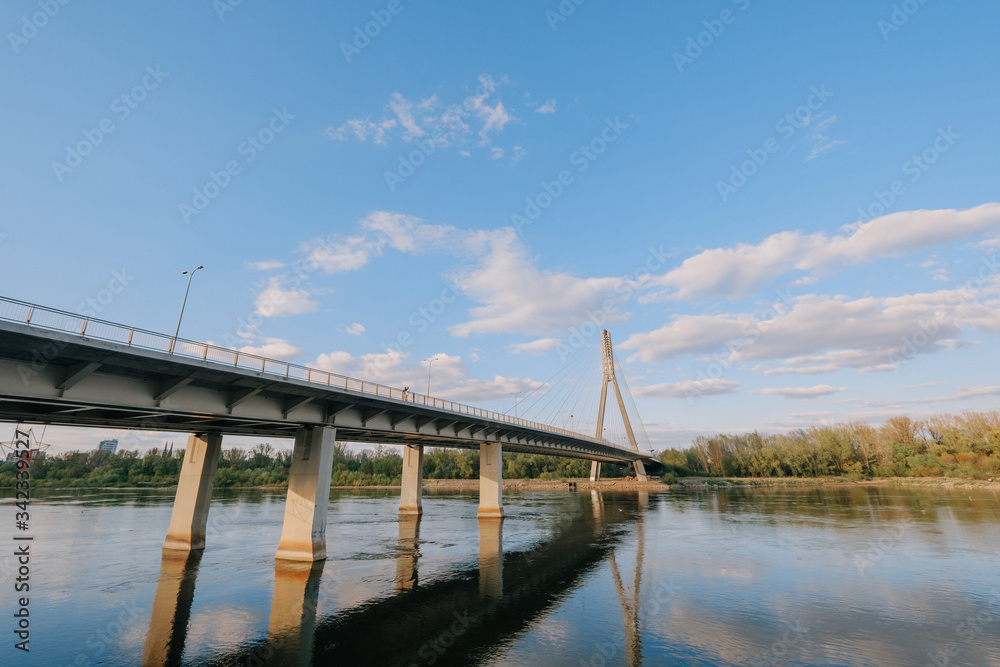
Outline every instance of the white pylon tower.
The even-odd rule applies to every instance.
[[[610,335],[607,330],[602,330],[603,376],[596,433],[597,439],[602,439],[603,427],[609,383],[613,385],[617,401],[631,447],[638,453],[639,449],[629,419],[615,373],[613,351]],[[637,481],[648,481],[644,466],[641,460],[635,460],[634,465]],[[600,479],[601,471],[601,463],[593,460],[591,470],[590,481],[596,481]]]

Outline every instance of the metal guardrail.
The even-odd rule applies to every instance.
[[[220,365],[263,373],[287,380],[292,379],[322,386],[341,388],[348,391],[423,405],[458,414],[463,414],[586,440],[632,453],[635,452],[608,441],[575,432],[413,392],[405,392],[400,389],[287,362],[158,333],[7,298],[0,296],[0,319],[42,329],[60,332],[86,339],[101,340],[139,349],[150,350]]]

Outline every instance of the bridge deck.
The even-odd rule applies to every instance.
[[[500,442],[505,451],[560,455],[610,462],[631,462],[648,456],[586,435],[400,389],[192,341],[176,340],[161,334],[0,298],[0,420],[8,421],[166,431],[293,437],[296,428],[319,425],[336,427],[338,441],[478,448],[483,442]]]

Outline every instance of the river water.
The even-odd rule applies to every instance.
[[[705,665],[1000,665],[1000,495],[994,490],[880,486],[708,490],[682,493],[536,492],[506,493],[504,521],[476,521],[477,494],[457,492],[425,495],[421,520],[397,519],[398,491],[332,491],[327,533],[328,559],[311,567],[276,567],[274,557],[283,518],[284,494],[253,490],[214,493],[205,551],[190,558],[162,558],[160,547],[170,519],[172,493],[156,491],[48,491],[32,497],[30,533],[30,653],[14,649],[18,604],[15,557],[13,492],[3,492],[0,569],[0,665],[500,665],[504,666]]]

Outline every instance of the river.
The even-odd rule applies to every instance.
[[[682,492],[515,491],[505,495],[506,520],[478,522],[476,493],[426,493],[420,521],[397,518],[398,490],[333,490],[327,531],[328,559],[311,567],[276,567],[274,557],[283,519],[284,493],[262,491],[215,491],[205,550],[189,558],[162,558],[160,548],[169,522],[173,493],[158,490],[38,491],[31,500],[29,532],[16,533],[13,491],[3,490],[0,616],[1,665],[438,665],[545,666],[666,665],[1000,665],[1000,495],[996,490],[891,486],[830,486],[710,489]],[[18,566],[12,545],[30,544],[30,593],[14,593]],[[30,653],[15,649],[20,596],[28,595]]]

